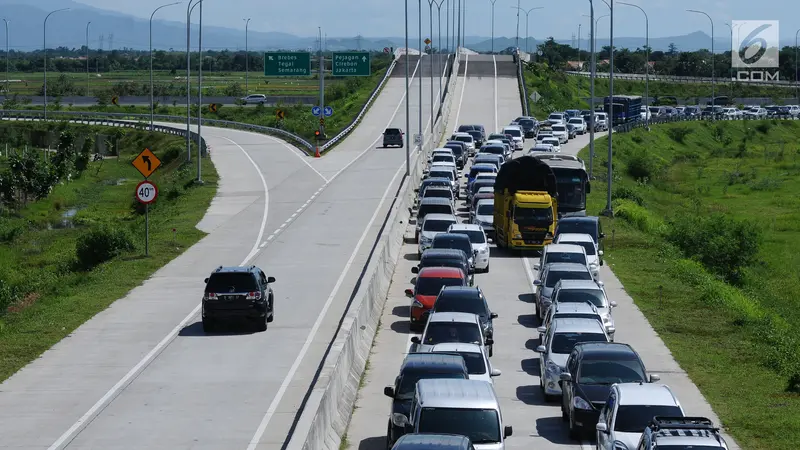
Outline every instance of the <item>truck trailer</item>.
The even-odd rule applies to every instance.
[[[494,223],[496,243],[500,247],[516,250],[541,250],[553,240],[558,214],[557,187],[556,177],[551,167],[546,163],[532,156],[523,156],[503,164],[496,178],[494,189]]]

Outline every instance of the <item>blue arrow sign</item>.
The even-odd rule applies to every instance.
[[[312,114],[315,116],[320,116],[322,111],[321,112],[321,108],[319,106],[315,106],[313,107],[312,108]]]
[[[327,117],[329,117],[333,115],[333,108],[330,106],[326,106],[324,109],[324,115]]]

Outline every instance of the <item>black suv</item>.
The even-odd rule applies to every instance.
[[[210,277],[205,279],[206,285],[202,302],[202,324],[205,332],[213,332],[216,328],[219,320],[244,319],[255,321],[258,331],[265,331],[268,323],[274,320],[274,295],[270,284],[276,281],[274,277],[267,277],[261,269],[256,266],[242,266],[226,267],[220,266],[211,273]]]
[[[398,128],[386,128],[383,134],[383,141],[382,146],[385,148],[392,146],[404,147],[404,134],[402,130]]]

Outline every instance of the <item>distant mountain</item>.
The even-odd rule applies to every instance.
[[[102,44],[104,50],[126,48],[144,50],[148,48],[148,20],[80,4],[70,0],[0,0],[0,10],[10,23],[10,47],[15,50],[30,51],[42,49],[42,23],[48,11],[64,8],[72,8],[49,17],[47,29],[47,47],[52,48],[60,47],[79,48],[85,45],[86,22],[90,22],[90,49],[100,48],[100,35],[104,37]],[[313,49],[317,47],[316,37],[301,37],[285,33],[249,31],[249,48],[254,51],[283,49],[290,50]],[[354,37],[328,37],[325,47],[329,50],[381,50],[386,47],[403,47],[404,36],[385,37],[364,37],[358,40]],[[203,47],[208,50],[235,49],[244,49],[244,30],[210,26],[203,26]],[[184,49],[186,45],[185,23],[155,20],[153,24],[154,46],[158,49]],[[682,36],[651,38],[649,43],[654,50],[667,50],[670,43],[674,43],[679,51],[691,51],[710,47],[710,36],[700,31]],[[466,36],[464,40],[467,47],[480,52],[487,52],[492,50],[491,37],[482,36]],[[614,43],[617,48],[635,48],[644,46],[644,37],[618,37]],[[515,45],[516,37],[495,37],[494,48],[496,52]],[[726,37],[717,37],[714,48],[718,52],[729,51],[731,41]],[[527,44],[532,52],[544,39],[529,38]],[[409,47],[417,48],[418,36],[409,36]],[[598,49],[609,44],[608,38],[598,38]],[[192,39],[196,47],[197,29],[196,23],[193,27]],[[572,44],[571,39],[556,39],[561,44]],[[588,50],[588,41],[584,36],[581,47]],[[784,45],[794,45],[794,38],[785,40]],[[524,50],[526,42],[521,38],[518,45]]]

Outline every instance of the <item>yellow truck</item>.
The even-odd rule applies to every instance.
[[[531,156],[522,156],[502,165],[498,173],[494,187],[494,218],[495,240],[499,247],[515,250],[542,250],[544,246],[552,243],[558,215],[557,184],[555,175],[551,167],[545,162]]]

